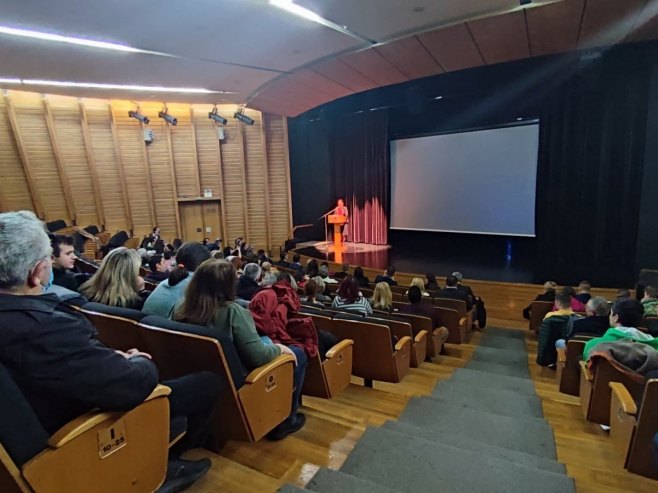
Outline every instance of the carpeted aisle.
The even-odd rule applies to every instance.
[[[321,469],[305,488],[319,493],[358,492],[414,492],[429,491],[456,492],[571,493],[576,491],[573,480],[567,476],[564,465],[556,461],[555,443],[552,429],[543,417],[541,402],[530,379],[523,332],[488,327],[466,368],[455,370],[451,379],[437,383],[432,396],[412,399],[397,422],[387,422],[382,428],[368,428],[340,470]],[[303,490],[287,484],[279,491],[287,493]]]

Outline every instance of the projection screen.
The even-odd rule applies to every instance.
[[[529,124],[397,140],[390,142],[391,168],[391,229],[535,237],[535,202],[539,136],[539,123]]]

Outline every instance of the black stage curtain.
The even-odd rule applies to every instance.
[[[390,171],[388,145],[388,120],[386,111],[375,111],[350,115],[332,125],[329,141],[329,151],[332,165],[330,169],[332,189],[335,198],[343,197],[349,210],[350,218],[346,229],[348,241],[378,245],[386,245],[388,241],[388,212]]]

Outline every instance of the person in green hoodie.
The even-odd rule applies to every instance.
[[[644,308],[644,315],[653,317],[658,316],[658,289],[652,286],[646,286],[644,292],[644,296],[641,301]]]
[[[613,342],[623,340],[629,340],[649,345],[658,351],[658,339],[635,328],[642,323],[644,312],[643,306],[639,301],[629,298],[615,300],[609,316],[611,328],[607,330],[602,337],[595,338],[587,342],[583,354],[583,360],[587,361],[593,349],[599,344],[605,342]]]

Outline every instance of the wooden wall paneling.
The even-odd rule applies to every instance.
[[[263,122],[262,113],[249,109],[244,112],[255,121],[253,126],[243,126],[244,146],[244,163],[246,191],[247,222],[249,243],[258,249],[262,248],[266,250],[270,248],[268,225],[270,219],[268,199],[268,184],[267,159],[263,129]]]
[[[483,65],[484,60],[479,50],[465,24],[461,23],[456,25],[432,31],[418,35],[418,39],[446,71],[455,71]]]
[[[487,64],[494,64],[527,57],[530,56],[528,35],[523,10],[468,22],[468,26]]]
[[[111,101],[112,116],[118,144],[118,153],[121,157],[119,162],[123,170],[125,185],[125,192],[128,198],[129,208],[133,234],[139,236],[148,234],[155,225],[156,221],[153,209],[152,192],[150,185],[150,178],[146,160],[146,153],[142,126],[140,122],[128,116],[128,111],[134,110],[134,104],[127,101]]]
[[[12,126],[21,156],[25,171],[35,203],[37,215],[47,221],[62,219],[69,221],[73,220],[63,199],[64,194],[51,144],[45,116],[40,94],[10,91],[7,96],[7,105]]]
[[[96,159],[93,150],[91,138],[85,109],[83,102],[78,102],[78,107],[80,123],[87,160],[89,168],[94,200],[99,220],[99,229],[103,229],[106,224],[103,204],[102,202],[101,189],[99,181],[99,173],[96,164]]]
[[[140,124],[142,134],[149,129],[153,132],[153,141],[147,144],[143,140],[141,146],[146,166],[145,178],[146,182],[145,188],[150,192],[148,199],[151,206],[152,216],[152,225],[149,231],[156,226],[160,227],[163,237],[168,239],[178,237],[179,231],[176,218],[178,209],[176,199],[177,195],[175,178],[172,172],[173,163],[170,144],[168,124],[157,115],[163,108],[162,103],[142,103],[139,108],[139,112],[149,117],[150,121],[148,125]]]
[[[237,137],[239,141],[239,158],[238,162],[241,175],[240,175],[242,187],[241,194],[242,200],[243,222],[243,229],[245,233],[244,239],[250,242],[249,235],[250,228],[249,227],[248,201],[247,186],[246,163],[245,142],[245,126],[239,122],[236,122],[237,132]]]
[[[25,172],[18,147],[12,131],[12,126],[9,117],[6,99],[0,96],[0,209],[4,211],[29,210],[36,210],[32,197],[30,187]]]
[[[420,42],[416,36],[411,36],[397,41],[374,48],[376,50],[391,62],[401,72],[410,79],[414,79],[438,74],[444,72],[443,69],[434,58]]]
[[[271,255],[277,256],[278,252],[278,246],[284,243],[288,236],[292,227],[289,179],[289,169],[286,117],[265,113],[264,118],[265,137],[267,144],[267,150],[269,201],[269,225],[271,248]]]
[[[401,72],[387,59],[381,55],[381,53],[373,49],[366,50],[355,52],[341,56],[339,59],[356,70],[364,74],[370,79],[375,81],[378,85],[383,86],[408,81],[409,79]]]
[[[102,100],[83,99],[82,104],[82,110],[89,135],[89,148],[94,160],[106,230],[113,233],[122,230],[133,230],[130,208],[118,140],[109,102]]]
[[[58,142],[55,128],[54,128],[52,112],[47,97],[44,95],[42,99],[45,112],[46,125],[52,148],[55,163],[60,183],[62,188],[64,201],[69,215],[75,225],[77,222],[77,216],[75,206],[73,202],[71,189],[69,179],[63,161],[62,152]]]
[[[172,143],[171,129],[170,125],[165,125],[166,135],[169,150],[170,164],[170,176],[174,186],[172,187],[174,208],[176,225],[176,238],[180,238],[182,234],[179,206],[178,205],[177,199],[179,195],[176,174],[176,168]]]
[[[373,88],[377,86],[375,82],[360,72],[338,59],[330,58],[311,65],[312,69],[325,77],[330,79],[350,89],[355,92],[365,91]]]
[[[608,46],[622,41],[631,31],[647,3],[647,0],[625,0],[621,2],[617,0],[591,0],[586,2],[578,42],[578,49],[585,49],[600,46]]]
[[[538,56],[564,52],[576,49],[585,0],[568,0],[532,9],[526,9],[526,15],[531,53],[531,56]]]
[[[228,244],[228,236],[226,218],[226,207],[224,201],[224,188],[222,167],[221,146],[218,137],[216,124],[208,118],[208,114],[213,108],[209,105],[193,105],[191,108],[194,127],[200,184],[201,190],[211,190],[213,195],[220,198],[221,202],[219,209],[221,229],[219,236]]]
[[[196,197],[200,196],[200,181],[198,173],[198,168],[193,128],[190,116],[189,105],[177,104],[179,105],[168,105],[168,110],[170,114],[178,118],[178,122],[177,126],[169,126],[171,145],[172,159],[175,166],[177,197]]]
[[[193,155],[194,168],[193,172],[195,180],[196,192],[199,196],[203,196],[203,193],[201,187],[200,169],[197,145],[196,131],[194,121],[194,115],[191,105],[188,109],[189,122],[189,126],[191,134],[191,148]]]
[[[226,136],[221,145],[221,167],[223,183],[223,203],[222,210],[226,218],[226,231],[224,240],[226,245],[233,245],[233,240],[239,237],[246,238],[248,229],[246,222],[246,190],[244,172],[244,153],[241,123],[230,117],[226,126]]]

